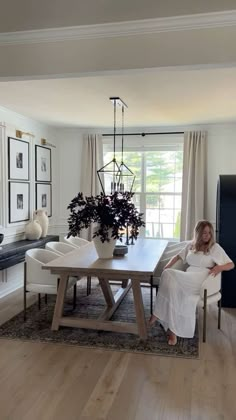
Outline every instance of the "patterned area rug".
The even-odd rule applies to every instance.
[[[39,312],[37,302],[27,309],[27,321],[23,323],[23,311],[8,321],[0,327],[0,337],[5,338],[67,344],[85,347],[153,354],[157,355],[190,358],[199,358],[199,348],[198,327],[193,339],[184,339],[178,338],[178,342],[176,346],[168,346],[167,341],[166,334],[162,327],[157,323],[149,330],[147,341],[143,341],[137,336],[133,334],[109,332],[93,330],[64,327],[60,327],[58,331],[50,331],[55,301],[55,296],[49,296],[47,305],[42,301],[41,309]],[[92,293],[86,297],[86,288],[79,284],[78,287],[77,308],[75,312],[79,311],[79,317],[97,318],[104,309],[104,298],[98,285],[92,287]],[[135,314],[134,310],[132,290],[131,289],[111,319],[115,321],[124,321],[135,322]],[[149,288],[142,288],[142,292],[145,309],[146,318],[150,318],[150,292]],[[72,297],[68,296],[66,302],[64,314],[70,315],[72,312]],[[118,286],[111,286],[115,289]]]

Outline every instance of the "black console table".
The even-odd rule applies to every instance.
[[[59,241],[59,235],[49,235],[44,238],[40,238],[39,240],[22,240],[10,243],[2,246],[2,249],[0,249],[0,270],[7,269],[5,268],[11,267],[17,264],[25,261],[25,252],[30,249],[35,248],[44,248],[47,242],[55,241]]]

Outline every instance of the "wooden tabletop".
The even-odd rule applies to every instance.
[[[117,256],[110,259],[99,259],[96,252],[93,241],[86,245],[56,259],[43,266],[43,269],[49,269],[53,273],[59,274],[63,272],[78,273],[78,272],[82,275],[108,276],[116,274],[125,278],[149,278],[153,274],[158,263],[166,247],[168,242],[167,240],[151,239],[143,239],[139,238],[134,245],[129,245],[127,254],[121,257]]]

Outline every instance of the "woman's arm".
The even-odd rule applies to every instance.
[[[181,256],[177,255],[173,257],[172,257],[169,262],[165,265],[163,269],[171,268],[180,258],[180,257]]]
[[[218,274],[223,271],[228,271],[234,268],[234,263],[232,262],[227,263],[222,265],[215,265],[211,270],[210,268],[209,274],[214,276],[214,277]]]

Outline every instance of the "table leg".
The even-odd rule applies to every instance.
[[[51,329],[54,330],[58,330],[59,326],[59,322],[62,315],[64,305],[64,301],[67,287],[68,278],[68,274],[62,274],[60,277],[59,287],[58,288],[56,301]]]
[[[108,307],[112,307],[115,303],[114,297],[110,286],[109,281],[102,278],[99,278],[99,281],[103,294]]]
[[[141,290],[141,285],[139,281],[133,279],[131,280],[134,299],[134,303],[135,307],[136,317],[138,328],[139,335],[141,339],[147,339],[147,329],[145,316],[143,302]]]

